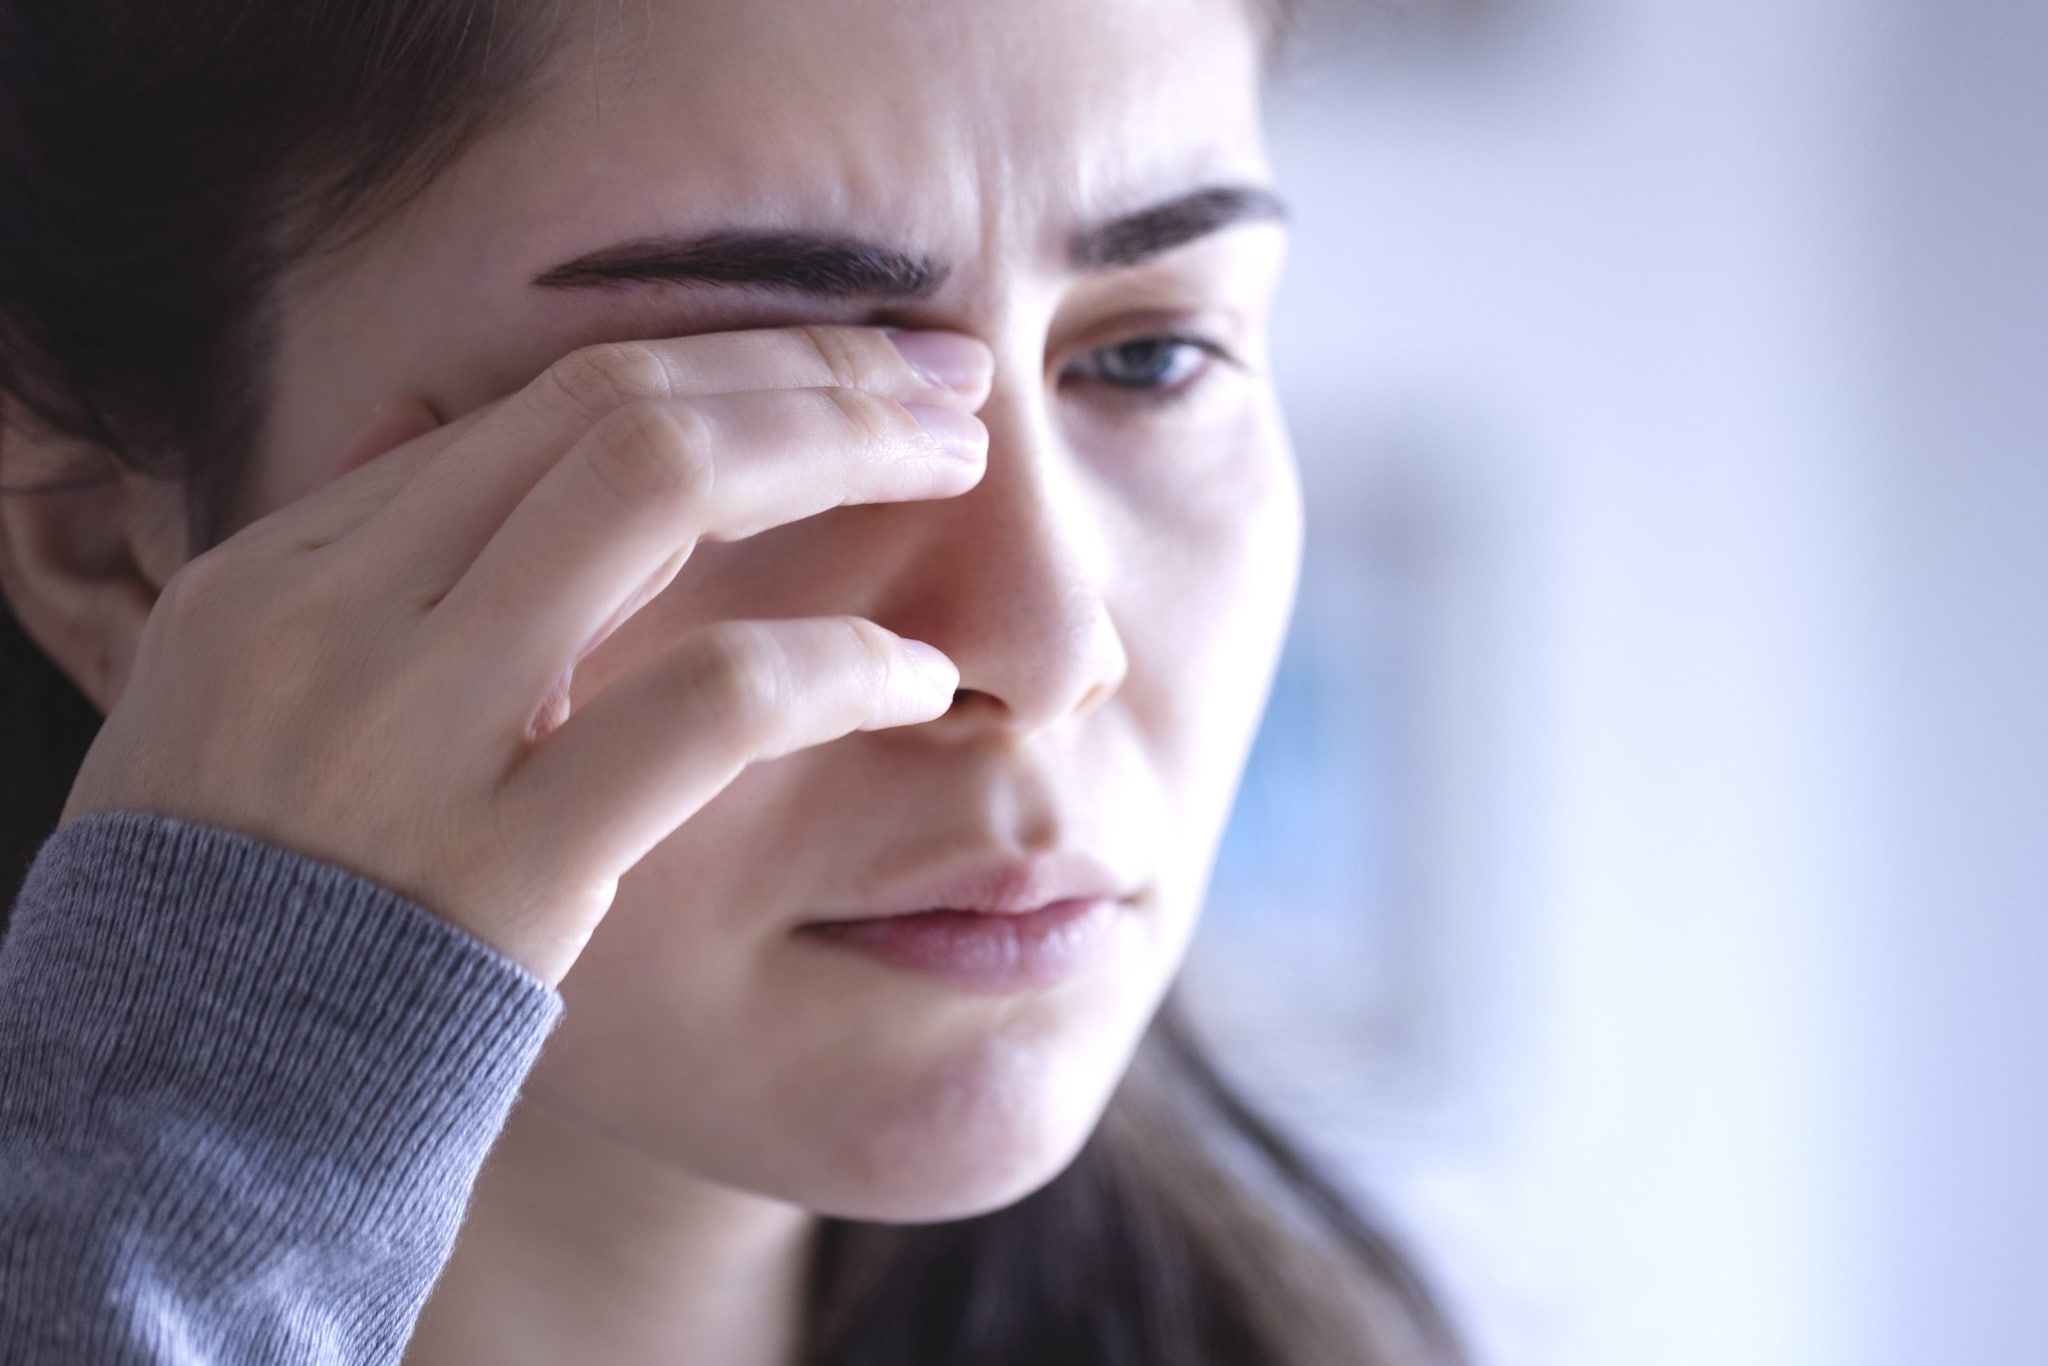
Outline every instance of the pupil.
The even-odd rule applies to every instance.
[[[1142,339],[1121,344],[1109,350],[1105,358],[1104,375],[1111,383],[1133,387],[1157,385],[1170,372],[1173,353],[1178,343],[1163,339]]]

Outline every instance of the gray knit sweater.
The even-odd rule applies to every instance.
[[[380,1363],[396,1361],[451,1247],[477,1172],[562,1005],[558,993],[472,936],[373,881],[245,835],[153,814],[99,811],[60,826],[37,851],[0,946],[0,1361],[9,1366],[80,1363]]]

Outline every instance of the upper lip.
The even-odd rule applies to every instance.
[[[1101,860],[1081,851],[1054,851],[1028,856],[984,856],[952,863],[933,875],[892,885],[875,896],[827,916],[831,921],[889,917],[938,910],[952,910],[1001,915],[1023,914],[1067,900],[1128,899],[1136,890]]]

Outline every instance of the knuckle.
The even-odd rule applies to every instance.
[[[857,445],[866,453],[879,453],[900,441],[905,420],[901,406],[879,396],[856,388],[832,387],[822,391],[850,430]]]
[[[902,657],[896,636],[868,619],[850,616],[841,619],[855,638],[859,666],[856,671],[864,693],[871,701],[894,691],[901,681]]]
[[[616,411],[601,423],[587,451],[593,476],[622,506],[637,507],[650,501],[693,503],[709,499],[715,482],[715,467],[707,421],[695,408],[671,404],[639,403]]]
[[[857,389],[873,383],[877,375],[883,372],[882,358],[875,349],[883,344],[877,336],[854,329],[820,324],[801,325],[797,330],[814,352],[822,372],[832,386]]]
[[[684,663],[682,685],[701,714],[713,725],[745,738],[755,737],[767,728],[778,709],[789,702],[793,685],[783,653],[758,629],[742,623],[730,623],[706,633],[699,649],[690,652]]]
[[[225,557],[215,552],[207,552],[185,562],[170,575],[159,590],[156,609],[171,617],[188,620],[204,617],[225,601],[233,590],[235,576]]]
[[[593,417],[621,407],[666,397],[671,393],[666,365],[652,349],[641,343],[621,340],[582,347],[557,360],[546,372],[550,383],[578,411]]]
[[[865,618],[852,615],[842,615],[833,619],[851,638],[856,657],[867,663],[880,666],[884,674],[893,662],[895,638],[875,623]]]

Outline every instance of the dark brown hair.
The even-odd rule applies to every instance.
[[[222,0],[203,5],[126,0],[0,0],[0,400],[10,429],[37,429],[78,451],[79,475],[5,494],[53,493],[130,469],[184,484],[191,544],[200,551],[223,540],[264,402],[271,296],[282,269],[361,231],[406,200],[535,85],[561,9],[485,0]],[[1251,1366],[1334,1366],[1338,1363],[1456,1366],[1464,1355],[1445,1313],[1398,1244],[1244,1102],[1201,1052],[1169,999],[1099,1128],[1067,1171],[1021,1203],[975,1219],[909,1228],[827,1221],[815,1264],[806,1333],[810,1366]],[[11,904],[31,859],[52,830],[101,717],[0,604],[0,910]],[[1272,52],[1292,5],[1256,0]]]

